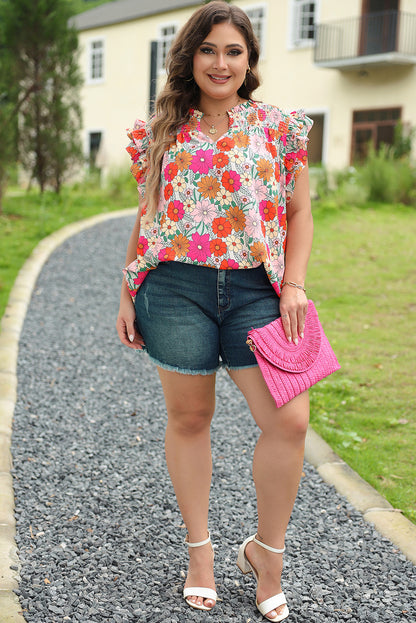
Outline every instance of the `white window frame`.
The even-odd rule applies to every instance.
[[[318,15],[320,2],[317,0],[290,0],[289,25],[288,31],[289,35],[288,46],[289,49],[295,49],[311,47],[315,46],[315,38],[301,38],[301,25],[302,9],[304,6],[313,2],[315,6],[314,11],[314,25],[316,26],[318,22]]]
[[[95,37],[88,40],[87,55],[87,84],[96,84],[103,83],[105,79],[105,37]],[[94,59],[95,57],[94,44],[101,44],[101,74],[98,76],[93,76],[94,66],[95,66]]]
[[[157,40],[158,44],[157,53],[157,72],[160,74],[165,72],[165,65],[167,54],[172,43],[177,34],[178,30],[178,22],[167,22],[159,25],[159,29]],[[163,33],[167,29],[174,29],[173,33],[169,34]],[[170,44],[166,47],[163,46],[168,43]]]
[[[244,7],[244,11],[246,12],[252,23],[254,23],[250,13],[258,10],[262,10],[263,14],[261,18],[256,17],[254,18],[260,25],[260,37],[258,37],[260,46],[260,59],[263,60],[266,55],[266,35],[267,13],[268,8],[266,3],[259,3]]]

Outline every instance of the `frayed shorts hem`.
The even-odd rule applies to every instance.
[[[186,369],[164,363],[149,355],[145,348],[138,352],[146,353],[150,361],[157,366],[165,370],[179,373],[179,374],[196,376],[198,375],[205,376],[212,375],[219,371],[222,368],[227,370],[235,371],[257,367],[257,364],[252,364],[241,366],[229,366],[224,362],[220,362],[218,366],[210,370],[202,370]]]

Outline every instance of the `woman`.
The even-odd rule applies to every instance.
[[[183,596],[191,607],[210,611],[216,600],[212,549],[207,525],[211,476],[210,424],[214,411],[216,370],[223,365],[243,394],[261,432],[254,452],[253,469],[258,508],[258,531],[241,545],[237,564],[245,574],[252,570],[257,579],[256,606],[269,621],[282,621],[289,613],[281,585],[285,534],[300,480],[309,411],[307,391],[277,410],[246,341],[249,328],[264,326],[281,315],[288,341],[302,339],[307,305],[304,284],[313,231],[306,156],[307,133],[312,123],[302,112],[286,114],[274,106],[257,103],[250,97],[259,84],[257,69],[259,47],[246,14],[239,8],[217,0],[197,9],[178,35],[168,58],[166,86],[157,101],[155,117],[148,123],[136,122],[128,149],[140,194],[139,211],[128,246],[117,327],[120,340],[130,348],[145,349],[156,364],[164,392],[168,417],[166,433],[166,461],[188,535],[189,567]]]

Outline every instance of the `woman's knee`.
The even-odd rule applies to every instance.
[[[177,433],[183,435],[197,435],[205,431],[210,426],[213,415],[213,409],[208,405],[202,404],[200,405],[196,405],[190,408],[185,405],[171,405],[168,409],[168,425]]]
[[[295,441],[304,442],[309,424],[309,400],[308,393],[306,392],[293,399],[283,407],[281,409],[281,431],[282,433]]]

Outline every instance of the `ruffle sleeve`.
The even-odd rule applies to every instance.
[[[150,130],[144,121],[138,119],[136,120],[132,129],[127,130],[127,135],[130,140],[130,142],[126,148],[132,160],[131,171],[138,184],[138,190],[141,197],[144,198],[146,175],[148,164],[147,151],[150,144]]]
[[[284,163],[286,192],[289,199],[293,194],[297,177],[307,162],[307,147],[309,139],[308,134],[313,124],[312,120],[306,116],[303,110],[291,112],[288,116],[287,134],[284,135],[283,140],[285,146],[284,153]]]

